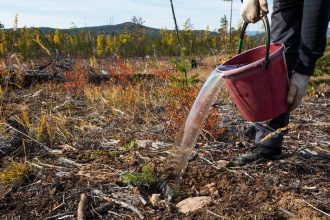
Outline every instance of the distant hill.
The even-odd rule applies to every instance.
[[[83,31],[87,31],[96,34],[105,34],[109,35],[116,34],[120,34],[126,31],[131,32],[139,28],[144,29],[145,33],[150,36],[155,36],[159,35],[160,31],[160,29],[148,27],[143,25],[136,24],[131,22],[120,23],[122,24],[110,25],[95,26],[87,27],[74,28],[66,29],[58,29],[64,32],[75,33],[77,33]],[[44,27],[38,27],[38,29],[39,29],[46,34],[53,32],[55,32],[56,28]],[[193,30],[193,33],[198,34],[204,31],[205,30]],[[210,31],[211,34],[217,34],[216,32]],[[12,31],[12,27],[11,29],[5,29],[8,31]],[[172,31],[174,30],[169,30]]]
[[[155,36],[159,35],[160,31],[160,29],[148,27],[143,25],[136,24],[131,22],[126,22],[121,24],[111,25],[94,26],[88,27],[73,28],[67,29],[59,29],[62,31],[71,33],[75,33],[83,31],[87,31],[96,34],[105,34],[109,35],[116,34],[120,34],[126,31],[131,32],[137,29],[137,28],[141,28],[150,36]],[[51,32],[55,32],[56,28],[44,27],[38,27],[41,31],[47,34]],[[264,33],[256,31],[255,31],[247,31],[247,35],[250,36],[260,35]],[[193,33],[198,34],[204,31],[205,30],[193,30]],[[217,36],[218,32],[210,31],[211,34],[216,34]],[[327,37],[330,37],[330,30],[328,30],[327,35]],[[11,29],[5,29],[8,31],[12,31],[12,27]]]
[[[76,28],[64,29],[60,29],[61,31],[74,33],[82,31],[86,31],[91,32],[97,34],[112,34],[114,33],[119,34],[124,32],[125,31],[131,32],[139,28],[141,28],[145,30],[147,34],[158,34],[160,30],[160,29],[153,28],[137,24],[130,22],[126,22],[124,23],[113,25],[104,25],[100,26],[84,27]],[[53,32],[57,29],[46,27],[40,27],[39,29],[43,31],[45,33]]]

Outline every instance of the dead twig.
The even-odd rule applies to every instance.
[[[118,217],[121,217],[121,215],[117,213],[112,211],[108,211],[108,213]]]
[[[207,134],[212,140],[211,141],[213,142],[217,141],[216,140],[212,134],[208,131],[204,129],[203,128],[201,134],[203,138],[207,141],[210,141],[206,136]]]
[[[82,193],[80,196],[80,200],[78,205],[77,214],[77,219],[80,220],[85,220],[86,218],[86,217],[85,213],[88,207],[87,203],[88,197],[86,193]]]
[[[314,146],[314,148],[319,149],[317,150],[323,151],[329,154],[330,154],[330,151],[326,149],[322,148],[318,146]]]
[[[51,212],[53,212],[57,210],[58,209],[62,208],[65,204],[66,203],[62,203],[52,209]]]
[[[224,169],[228,171],[228,172],[237,173],[235,174],[241,173],[245,175],[251,179],[254,180],[254,178],[245,171],[239,171],[241,172],[233,170],[232,170],[226,167],[223,168],[221,167],[216,166],[213,162],[200,155],[198,155],[198,157],[206,162],[211,165],[212,165],[212,167],[218,170],[224,170]]]
[[[274,136],[281,133],[282,132],[284,132],[295,127],[294,126],[293,124],[289,124],[288,126],[281,128],[278,129],[273,132],[270,133],[263,138],[262,138],[260,142],[264,142],[268,140]]]
[[[291,217],[292,217],[296,216],[291,212],[290,212],[287,210],[283,208],[279,207],[279,210]]]
[[[304,200],[302,201],[307,204],[307,205],[311,207],[317,211],[318,211],[327,216],[330,217],[330,214],[323,211],[319,209],[311,204]]]
[[[228,219],[228,218],[221,216],[209,210],[206,211],[210,214],[211,214],[216,217],[220,219]]]
[[[58,214],[45,218],[45,220],[54,219],[56,218],[57,219],[61,218],[59,217],[68,216],[64,213],[58,213]]]
[[[212,165],[212,167],[218,170],[221,170],[223,168],[218,167],[211,161],[200,155],[198,155],[198,157],[206,162],[211,165]]]
[[[39,142],[33,138],[24,133],[25,132],[20,131],[17,129],[6,123],[1,123],[3,124],[9,128],[17,132],[27,138],[36,143],[44,148],[47,152],[55,154],[61,154],[62,152],[63,151],[54,150],[43,144]]]
[[[58,161],[62,163],[65,167],[80,167],[83,165],[76,162],[66,158],[62,157],[60,157],[59,159],[58,157]]]
[[[70,215],[65,215],[56,219],[61,220],[69,218],[73,218],[75,216],[72,214],[68,214]]]
[[[125,216],[132,220],[133,220],[133,217],[129,216],[131,215],[124,214],[120,214],[110,211],[108,211],[108,213],[113,214],[117,216],[121,217]]]
[[[111,198],[99,190],[92,190],[92,192],[96,195],[100,197],[104,200],[108,202],[113,202],[117,204],[122,206],[123,207],[132,211],[139,216],[140,219],[145,219],[145,216],[134,206],[125,202],[121,201],[117,199]]]
[[[66,167],[63,167],[50,164],[43,163],[37,158],[34,159],[38,162],[37,163],[29,162],[30,164],[38,168],[43,169],[43,167],[46,167],[56,169],[66,169]]]
[[[90,213],[89,211],[86,215],[89,220],[90,217],[91,219],[94,214],[95,214],[100,217],[102,217],[102,214],[104,214],[108,212],[108,210],[112,208],[114,203],[115,202],[109,202],[107,203],[95,208],[92,207],[92,209]]]

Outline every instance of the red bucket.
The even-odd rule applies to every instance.
[[[288,110],[287,100],[288,86],[288,77],[284,52],[284,44],[274,43],[270,44],[269,31],[269,25],[267,16],[263,16],[263,20],[267,36],[267,45],[252,49],[238,55],[227,61],[222,65],[218,67],[218,71],[222,72],[226,80],[225,85],[234,101],[239,111],[245,120],[255,122],[268,120],[280,115]],[[244,23],[241,35],[241,39],[239,45],[239,53],[241,52],[242,40],[248,23]],[[227,68],[231,70],[222,71]]]

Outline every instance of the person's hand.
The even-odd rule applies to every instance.
[[[310,76],[304,75],[294,72],[290,79],[289,90],[288,94],[287,101],[289,105],[289,111],[291,111],[298,107],[301,104],[302,100],[302,99],[305,95],[307,91],[308,81],[309,83]]]
[[[261,19],[261,11],[265,13],[268,13],[268,7],[267,0],[243,0],[243,3],[241,9],[241,16],[243,19],[245,21],[249,23],[255,23]]]

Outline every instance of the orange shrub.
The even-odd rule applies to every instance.
[[[81,67],[83,66],[79,64],[77,65],[76,65],[75,69],[71,71],[66,71],[64,74],[66,81],[64,84],[64,87],[65,89],[70,91],[71,92],[79,92],[77,93],[83,92],[83,89],[84,87],[87,83],[86,71]]]

